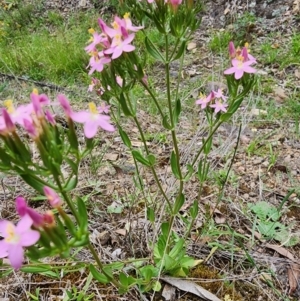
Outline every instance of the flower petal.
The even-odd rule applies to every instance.
[[[24,259],[24,252],[23,248],[19,245],[11,245],[8,251],[8,257],[10,261],[10,263],[14,269],[19,269],[22,265],[22,263]]]
[[[38,231],[34,230],[30,230],[25,233],[23,233],[20,239],[19,244],[22,246],[27,247],[33,245],[38,241],[40,237],[40,233]]]
[[[8,256],[8,252],[7,251],[9,246],[8,245],[4,240],[1,240],[0,243],[0,258],[3,258]]]
[[[27,232],[30,228],[32,226],[33,222],[32,218],[27,214],[25,215],[24,215],[18,223],[16,227],[16,232],[23,235],[23,233]]]
[[[96,121],[94,120],[89,120],[85,123],[84,128],[84,133],[86,137],[90,139],[91,138],[93,138],[96,134],[98,129],[98,125]]]
[[[83,112],[73,112],[71,115],[72,120],[79,123],[83,123],[88,122],[86,121],[90,119],[90,113],[85,111],[81,111]]]
[[[7,228],[9,225],[13,225],[11,226],[16,227],[9,221],[5,220],[1,220],[0,223],[0,235],[3,237],[7,237]]]

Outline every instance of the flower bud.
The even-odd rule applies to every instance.
[[[59,196],[54,190],[47,186],[46,185],[43,189],[46,196],[50,204],[53,208],[56,208],[61,206],[62,202]]]

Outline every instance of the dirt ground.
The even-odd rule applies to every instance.
[[[201,214],[196,224],[187,252],[194,258],[207,260],[203,266],[192,271],[191,280],[219,296],[236,294],[236,300],[300,300],[300,268],[298,264],[300,256],[300,244],[288,248],[275,241],[266,241],[257,232],[253,231],[253,222],[241,211],[249,204],[265,201],[278,208],[289,191],[300,186],[300,140],[294,129],[296,122],[292,120],[266,122],[261,116],[254,103],[251,107],[245,104],[232,122],[224,125],[219,129],[210,160],[214,171],[219,171],[229,166],[237,141],[240,124],[241,128],[240,142],[232,166],[232,176],[228,180],[221,203],[217,203],[218,186],[205,186],[200,205]],[[124,203],[130,203],[130,195],[135,196],[136,191],[132,184],[132,162],[118,136],[105,134],[101,137],[99,156],[105,149],[104,161],[109,162],[102,167],[97,175],[99,184],[91,183],[90,161],[85,162],[82,168],[82,177],[77,193],[86,194],[93,192],[91,200],[92,223],[90,229],[92,233],[92,241],[106,262],[113,260],[112,253],[121,248],[121,259],[144,257],[148,254],[145,242],[152,237],[143,210],[143,203],[127,207],[121,215],[108,214],[106,209],[110,206],[117,207]],[[252,1],[238,0],[226,1],[206,1],[206,9],[202,16],[202,25],[193,39],[197,45],[197,52],[184,72],[190,76],[189,81],[203,78],[217,67],[222,68],[222,61],[207,50],[207,44],[211,32],[228,28],[245,12],[253,13],[257,18],[256,24],[249,24],[247,39],[254,42],[273,32],[287,39],[299,26],[300,19],[295,10],[296,1],[290,0]],[[61,276],[60,280],[14,272],[9,278],[0,279],[0,301],[29,300],[26,296],[26,291],[34,292],[35,288],[40,287],[43,293],[43,300],[60,300],[65,290],[75,285],[80,287],[87,277],[86,270]],[[195,114],[191,116],[183,116],[179,128],[179,138],[182,145],[183,164],[189,161],[189,156],[199,146],[199,142],[204,134],[201,130],[201,119]],[[240,234],[249,237],[249,245],[239,245],[239,240],[235,242],[236,250],[228,249],[228,235],[214,237],[220,245],[214,253],[210,256],[214,236],[205,236],[200,230],[206,222],[207,214],[212,214],[215,224],[228,225]],[[282,209],[284,213],[281,222],[287,225],[292,225],[290,234],[300,236],[300,204],[299,193],[296,189],[284,204]],[[12,217],[14,205],[12,200],[18,193],[23,192],[19,182],[14,178],[2,178],[0,192],[5,205],[1,207],[1,216],[5,218]],[[158,143],[157,154],[162,182],[171,192],[175,185],[173,179],[164,176],[167,172],[169,155],[172,148],[167,137],[166,141]],[[141,297],[136,290],[120,298],[114,289],[94,284],[90,291],[97,292],[94,300],[150,300],[150,295]],[[87,1],[54,1],[48,2],[49,8],[59,8],[66,13],[75,9],[85,9],[93,5]],[[290,66],[281,71],[275,66],[268,66],[267,72],[272,73],[278,86],[282,88],[285,76],[292,76],[299,66]],[[142,127],[151,133],[160,130],[161,125],[157,124],[156,118],[141,111]],[[191,201],[185,206],[186,211],[197,194],[197,183],[192,181],[186,192],[186,198]],[[22,81],[15,82],[5,75],[0,80],[9,80],[11,87],[19,89],[21,94],[25,85],[27,90],[33,83]],[[273,91],[264,95],[266,108],[271,99],[277,99],[277,107],[282,105],[283,98]],[[175,300],[202,300],[197,297],[177,289]],[[150,191],[155,193],[155,185],[148,170],[141,171]],[[299,78],[294,77],[293,85],[289,88],[284,87],[284,94],[288,95],[296,89],[300,93]],[[271,160],[269,150],[270,144],[276,154],[276,161],[270,168]],[[276,289],[271,290],[267,277],[271,277],[276,285]],[[252,141],[260,151],[249,154]],[[132,123],[125,126],[134,133],[138,132]],[[79,254],[80,259],[89,260],[88,255],[83,252]],[[219,280],[224,278],[232,284],[226,286]],[[282,299],[275,294],[277,289],[287,299]],[[208,89],[211,82],[204,82],[201,88]],[[166,300],[163,296],[157,294],[154,300]],[[249,256],[254,259],[255,265],[246,260]],[[156,147],[156,141],[150,141],[150,147]],[[49,87],[44,86],[43,89],[55,94]],[[37,206],[42,211],[46,209],[43,204]],[[266,70],[265,66],[258,64],[260,70]],[[178,220],[176,226],[179,230],[182,226]],[[83,93],[80,87],[74,94]],[[187,131],[194,139],[187,139]],[[137,147],[140,142],[137,138],[134,141]],[[110,6],[100,6],[100,11]],[[124,230],[129,225],[130,233]],[[6,187],[15,187],[12,191]],[[188,111],[194,109],[188,106]],[[202,73],[196,73],[203,69]]]

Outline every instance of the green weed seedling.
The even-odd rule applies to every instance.
[[[299,238],[291,233],[290,229],[280,222],[280,219],[282,215],[281,209],[283,204],[286,200],[284,199],[280,205],[279,209],[265,201],[262,201],[255,204],[249,204],[249,209],[255,214],[255,218],[256,222],[254,222],[253,229],[257,230],[265,239],[269,240],[274,239],[278,241],[286,246],[291,246],[295,245],[299,242]]]

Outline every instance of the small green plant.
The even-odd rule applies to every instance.
[[[278,62],[278,56],[280,52],[280,48],[278,48],[272,44],[268,42],[266,43],[264,43],[261,47],[261,56],[265,64],[271,64],[277,62]]]
[[[228,46],[229,43],[232,39],[232,35],[230,32],[226,31],[220,31],[222,32],[217,32],[217,33],[213,35],[209,43],[209,48],[214,52],[222,52],[229,47]]]
[[[268,171],[276,164],[277,160],[277,155],[274,153],[272,145],[273,144],[269,144],[269,148],[270,152],[269,159]]]
[[[240,43],[244,43],[248,42],[249,38],[249,35],[252,27],[255,26],[256,20],[257,20],[255,14],[251,12],[246,12],[239,16],[233,25],[234,27],[233,36],[234,34],[234,39],[240,42]]]
[[[292,48],[292,51],[294,55],[299,55],[300,53],[300,35],[299,33],[295,33],[292,38],[291,44]]]
[[[254,213],[256,217],[253,225],[254,229],[258,231],[264,238],[269,240],[274,239],[278,241],[286,246],[291,246],[295,245],[300,241],[299,238],[291,233],[290,229],[280,222],[280,219],[282,216],[281,208],[286,200],[284,199],[278,209],[273,205],[265,201],[261,201],[255,204],[249,204],[249,209]]]

